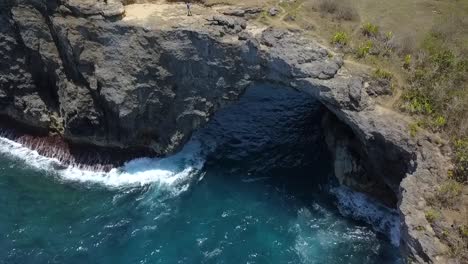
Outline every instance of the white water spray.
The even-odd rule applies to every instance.
[[[0,137],[0,153],[23,161],[30,167],[52,173],[59,176],[61,179],[70,181],[94,183],[113,188],[128,186],[141,186],[156,182],[161,185],[170,186],[181,185],[202,168],[204,161],[201,154],[201,148],[200,143],[196,140],[192,140],[185,146],[183,150],[176,154],[166,158],[140,158],[129,161],[119,168],[114,168],[107,172],[74,165],[64,165],[59,159],[42,156],[36,151],[28,148],[21,144],[4,137]]]
[[[386,235],[394,246],[399,246],[400,240],[400,233],[399,216],[396,210],[383,206],[366,195],[365,194],[353,191],[347,187],[341,186],[342,187],[332,188],[331,191],[336,197],[338,201],[338,208],[341,214],[354,219],[363,221],[372,226],[377,231]]]

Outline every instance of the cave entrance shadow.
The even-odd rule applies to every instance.
[[[213,148],[208,154],[205,167],[206,170],[223,170],[223,174],[216,177],[225,177],[228,182],[235,179],[246,184],[261,182],[283,192],[288,196],[301,200],[305,205],[322,198],[328,201],[331,197],[325,190],[327,186],[333,179],[333,162],[325,141],[321,122],[323,116],[329,111],[316,99],[310,95],[292,88],[276,84],[266,83],[256,83],[249,87],[239,101],[220,110],[205,127],[200,130],[195,136]]]

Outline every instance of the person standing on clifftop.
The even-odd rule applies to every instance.
[[[187,11],[187,16],[192,16],[191,7],[191,3],[187,1],[186,3]]]

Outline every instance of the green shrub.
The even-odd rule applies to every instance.
[[[417,226],[415,229],[418,231],[425,231],[426,230],[424,226]]]
[[[403,106],[403,109],[413,114],[430,114],[434,111],[432,105],[427,98],[423,96],[416,93],[412,93],[414,94],[408,94],[404,96],[406,102]]]
[[[409,124],[409,132],[411,137],[415,137],[416,136],[418,131],[419,131],[419,127],[417,123],[413,123]]]
[[[403,67],[408,70],[408,86],[405,87],[402,108],[411,113],[422,115],[434,129],[439,129],[449,138],[468,138],[468,128],[466,116],[468,112],[468,49],[466,49],[466,33],[465,29],[468,22],[465,15],[455,14],[451,14],[450,20],[446,17],[437,22],[421,43],[419,52],[409,51],[402,53]],[[457,165],[452,174],[459,179],[467,179],[467,166]],[[394,39],[402,37],[398,35]]]
[[[391,73],[380,68],[377,68],[374,72],[374,77],[380,79],[391,80],[393,76],[392,73]]]
[[[394,34],[393,33],[392,31],[389,31],[385,33],[385,40],[388,41],[392,39]]]
[[[458,139],[454,141],[454,163],[453,178],[458,181],[461,182],[467,182],[468,180],[468,138],[464,138],[466,139]]]
[[[450,179],[439,187],[435,195],[436,202],[445,207],[448,206],[452,206],[457,202],[461,195],[462,194],[463,186],[462,184],[454,180]]]
[[[462,236],[464,239],[468,239],[468,225],[463,225],[459,227],[459,232]]]
[[[452,51],[443,49],[431,54],[431,58],[432,62],[437,69],[442,73],[446,73],[453,70],[454,66],[456,65],[455,56]]]
[[[359,58],[362,58],[368,55],[373,46],[373,42],[371,41],[366,41],[365,43],[361,44],[358,48],[356,52],[356,56]]]
[[[405,93],[412,95],[404,97],[406,101],[405,108],[408,112],[412,113],[428,115],[432,120],[434,116],[438,119],[433,121],[436,128],[442,128],[451,137],[464,137],[468,136],[467,126],[463,124],[468,110],[468,64],[464,58],[455,56],[453,52],[448,50],[442,46],[435,48],[433,43],[430,48],[426,49],[426,53],[422,53],[416,57],[413,64],[411,56],[405,57],[404,68],[410,70],[409,87]]]
[[[440,213],[437,211],[431,208],[432,209],[430,209],[425,212],[425,216],[427,220],[431,223],[432,223],[437,220],[440,216]]]
[[[379,30],[378,26],[373,24],[369,22],[367,23],[365,23],[362,27],[362,33],[366,36],[370,37],[374,37],[378,35]]]
[[[446,118],[442,116],[439,116],[435,118],[433,122],[434,126],[438,128],[441,128],[445,126],[447,121],[446,122]]]
[[[346,32],[340,31],[341,32],[336,32],[332,38],[331,43],[334,44],[338,44],[344,46],[348,44],[349,40],[349,38]]]
[[[412,56],[409,54],[407,54],[404,59],[403,68],[408,69],[410,68],[411,64]]]

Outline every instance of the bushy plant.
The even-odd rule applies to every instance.
[[[404,97],[406,101],[402,108],[408,112],[414,114],[430,114],[433,112],[433,108],[431,103],[424,95],[417,93],[408,93],[404,95]]]
[[[409,124],[409,132],[411,137],[415,137],[416,136],[418,131],[419,131],[419,127],[417,123],[413,123]]]
[[[445,126],[446,124],[446,118],[442,116],[438,116],[434,119],[433,123],[435,127],[440,128]]]
[[[405,93],[412,96],[405,96],[404,109],[412,113],[423,114],[428,116],[437,129],[442,128],[450,137],[459,138],[463,138],[468,136],[468,122],[466,122],[466,114],[468,111],[468,59],[467,54],[448,49],[443,40],[439,39],[434,34],[430,34],[424,41],[422,51],[414,57],[405,57],[404,67],[410,70],[409,86]]]
[[[374,37],[378,35],[379,30],[378,26],[369,22],[366,22],[362,27],[362,33],[366,36],[370,37]]]
[[[427,220],[431,223],[435,222],[440,216],[440,213],[434,209],[431,208],[425,212],[425,216]]]
[[[356,51],[356,55],[358,58],[362,58],[367,56],[370,52],[373,46],[373,42],[371,41],[366,41],[366,42],[360,45]]]
[[[407,54],[404,58],[403,68],[408,69],[410,68],[411,64],[412,56],[409,54]]]
[[[459,199],[461,194],[462,194],[463,186],[462,184],[452,179],[450,179],[444,183],[440,186],[435,194],[435,198],[437,203],[445,207],[449,206],[449,207],[454,205]]]
[[[425,231],[426,230],[424,226],[417,226],[415,229],[418,231]]]
[[[333,36],[331,41],[333,45],[334,44],[338,44],[344,46],[348,44],[349,40],[349,38],[346,32],[340,31],[341,32],[336,32]]]
[[[465,184],[468,180],[468,138],[464,138],[466,139],[459,139],[455,140],[454,145],[454,163],[453,178],[458,181],[461,182],[465,182]]]
[[[385,33],[385,40],[388,41],[392,39],[394,34],[393,33],[392,31],[389,31]]]
[[[468,225],[463,225],[459,227],[459,231],[462,236],[464,239],[468,239]]]
[[[380,68],[377,68],[374,72],[374,77],[380,79],[391,80],[393,76],[392,73],[389,72]]]

